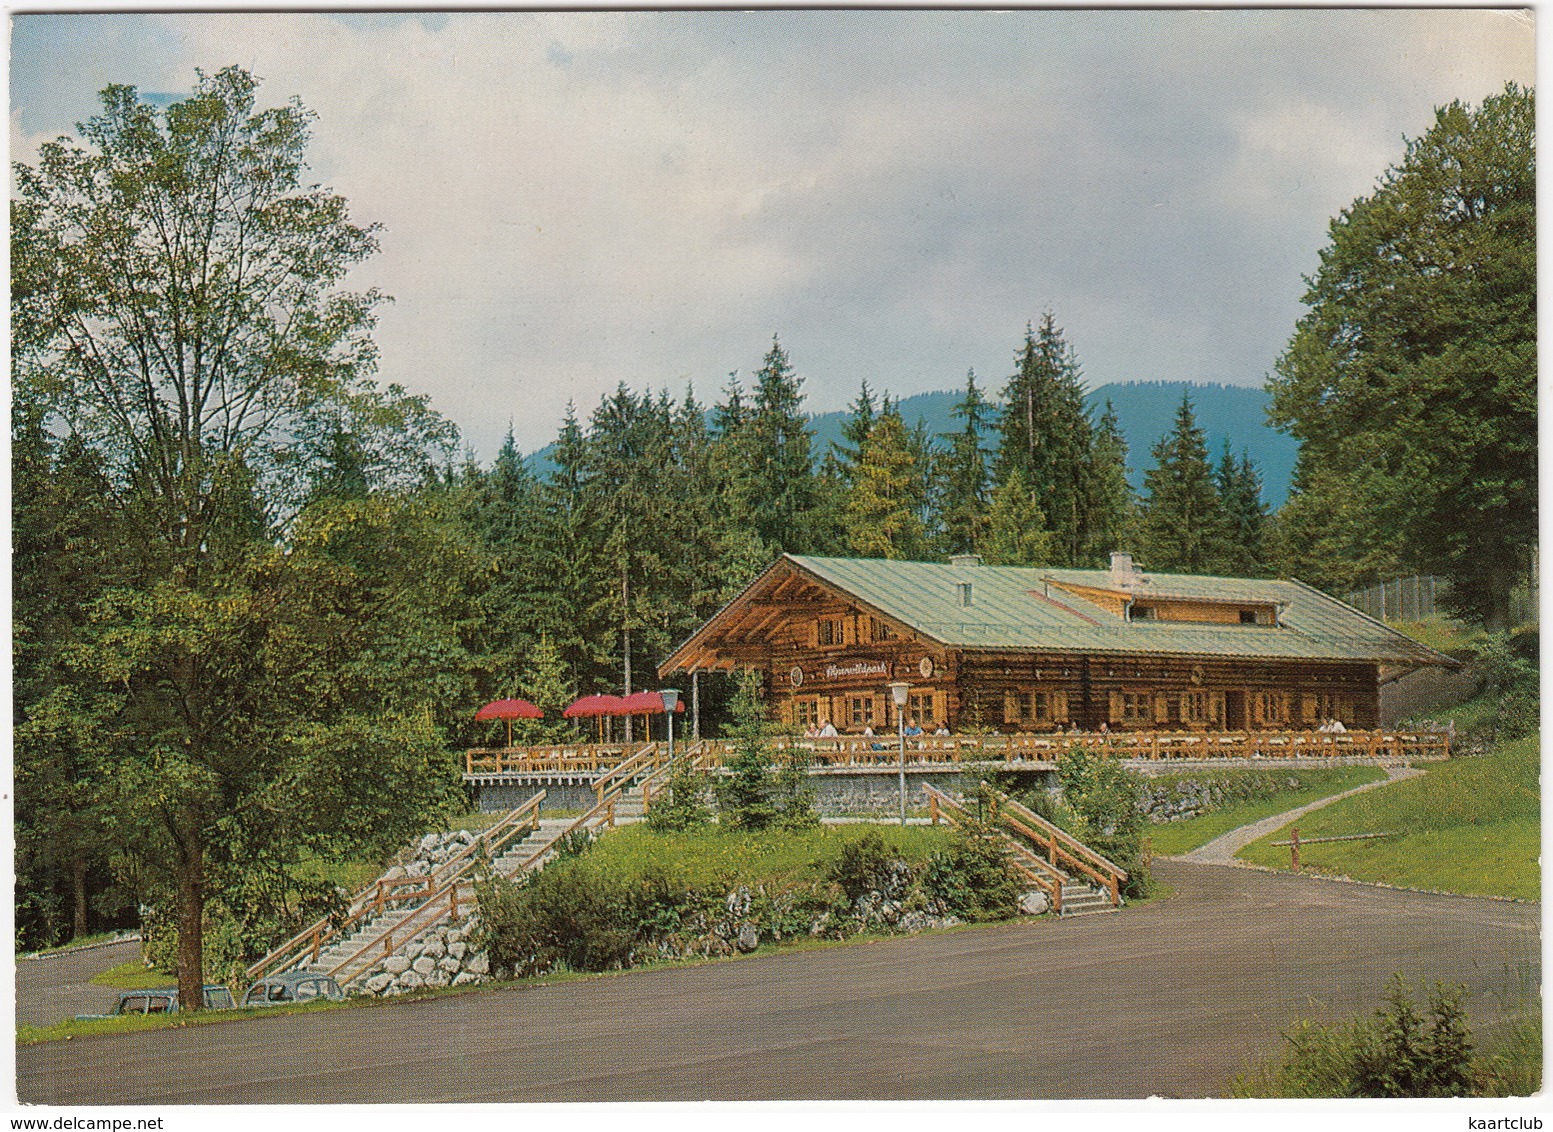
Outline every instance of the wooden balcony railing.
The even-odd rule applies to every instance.
[[[1009,764],[1053,763],[1065,752],[1078,749],[1115,758],[1160,761],[1212,759],[1367,758],[1424,759],[1449,757],[1449,735],[1444,732],[1409,732],[1381,729],[1335,733],[1316,731],[1154,731],[909,737],[905,742],[908,765]],[[509,773],[610,772],[651,750],[656,744],[471,750],[465,755],[468,774]],[[830,738],[777,737],[775,747],[800,751],[814,768],[897,766],[900,754],[897,735],[872,737],[842,736]],[[731,740],[699,740],[702,764],[716,768],[734,749]]]

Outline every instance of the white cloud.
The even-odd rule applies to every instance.
[[[526,449],[548,442],[570,397],[584,415],[618,382],[714,395],[731,368],[754,369],[775,330],[782,333],[817,408],[840,407],[864,378],[900,393],[957,386],[972,365],[989,385],[1000,385],[1025,322],[1049,305],[1069,331],[1093,383],[1158,377],[1257,382],[1288,335],[1328,217],[1369,185],[1440,100],[1485,95],[1530,65],[1530,38],[1491,12],[816,12],[440,14],[435,18],[294,14],[124,16],[125,76],[146,83],[238,62],[263,77],[268,101],[297,95],[320,116],[311,153],[318,177],[349,198],[356,218],[384,224],[383,251],[352,280],[395,295],[380,324],[382,377],[430,394],[488,457],[510,418]],[[54,71],[96,81],[111,65],[73,42],[41,40],[64,54]],[[58,76],[31,79],[33,102],[64,99]]]

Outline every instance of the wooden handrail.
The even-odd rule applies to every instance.
[[[1010,865],[1045,892],[1054,909],[1060,912],[1062,900],[1062,883],[1069,878],[1052,864],[1041,861],[1035,854],[1003,834]],[[930,785],[923,786],[930,804],[930,817],[935,825],[941,812],[956,825],[967,825],[971,817],[965,808],[945,793]],[[1030,866],[1032,862],[1049,874],[1043,876]]]
[[[1122,880],[1128,879],[1128,872],[1057,826],[1029,809],[1010,796],[998,792],[1003,808],[1016,813],[1022,818],[1033,823],[1051,837],[1060,841],[1093,862],[1097,867],[1113,874]],[[1025,835],[1041,839],[1034,832]]]
[[[350,898],[346,907],[357,909],[337,924],[331,916],[325,916],[304,928],[246,970],[247,978],[255,979],[274,970],[287,968],[309,951],[315,959],[324,944],[343,934],[345,930],[371,912],[380,912],[393,898],[384,900],[383,887],[420,886],[431,891],[426,898],[428,903],[436,897],[438,882],[446,883],[447,875],[437,878],[436,873],[458,862],[457,875],[462,876],[472,864],[476,850],[489,851],[490,846],[503,844],[521,825],[536,822],[539,808],[547,792],[541,790],[482,832],[474,842],[430,874],[418,877],[380,878],[366,885]],[[300,951],[295,951],[304,941],[308,946]],[[376,898],[364,904],[370,894]]]
[[[661,765],[662,759],[660,749],[656,743],[648,743],[639,751],[609,771],[593,784],[597,800],[601,801],[614,783],[628,780],[649,764],[655,770]]]

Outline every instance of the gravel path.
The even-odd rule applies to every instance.
[[[1309,812],[1325,807],[1338,800],[1423,774],[1422,770],[1409,766],[1386,766],[1388,778],[1369,783],[1233,830],[1177,858],[1198,863],[1225,865],[1236,865],[1235,855],[1239,850]]]

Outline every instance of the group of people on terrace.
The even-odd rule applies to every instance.
[[[812,725],[804,731],[804,738],[812,739],[838,738],[843,737],[831,721],[823,719],[816,725]],[[927,734],[914,718],[908,718],[904,730],[905,737],[919,737]],[[872,725],[865,725],[856,737],[868,739],[877,737]],[[946,724],[940,723],[932,735],[936,737],[947,737],[952,734]]]

